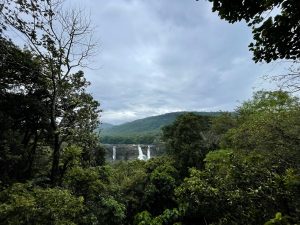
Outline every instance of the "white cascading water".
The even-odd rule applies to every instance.
[[[116,146],[113,146],[113,156],[112,157],[113,161],[116,160]]]
[[[139,152],[138,159],[141,160],[145,160],[146,158],[146,157],[143,153],[141,148],[139,144],[138,147],[138,154]]]
[[[147,159],[148,161],[151,157],[151,151],[150,147],[151,149],[150,145],[148,145],[147,152]]]

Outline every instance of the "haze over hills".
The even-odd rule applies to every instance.
[[[110,124],[101,124],[100,128],[101,132],[100,135],[102,138],[102,142],[105,143],[146,143],[150,144],[160,134],[161,128],[174,122],[177,117],[182,114],[186,113],[188,112],[173,112],[156,116],[146,117],[148,118],[141,119],[115,126]],[[219,112],[193,112],[199,115],[210,116],[215,116],[221,113]]]
[[[100,125],[100,129],[101,131],[104,130],[114,127],[115,125],[108,123],[101,123]]]

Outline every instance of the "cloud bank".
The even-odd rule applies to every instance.
[[[83,7],[90,12],[92,23],[97,26],[95,33],[99,40],[99,53],[90,63],[90,67],[97,68],[96,70],[85,70],[85,74],[92,84],[89,90],[97,100],[99,100],[104,111],[100,117],[103,122],[117,124],[149,116],[176,111],[206,111],[233,110],[239,102],[251,97],[254,88],[261,89],[265,85],[259,78],[274,69],[272,65],[254,64],[251,59],[251,54],[248,50],[248,45],[252,39],[251,31],[244,23],[230,24],[222,20],[215,14],[211,12],[211,4],[206,1],[196,1],[168,0],[164,1],[144,0],[116,0],[112,1],[102,0],[72,0],[72,6]]]

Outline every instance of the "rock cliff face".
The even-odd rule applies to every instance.
[[[139,145],[142,151],[142,152],[145,157],[145,159],[149,159],[149,148],[150,150],[150,158],[158,156],[158,155],[162,155],[165,151],[164,146],[162,145],[148,145],[128,144],[104,144],[104,146],[106,153],[105,157],[107,162],[110,162],[122,160],[134,160],[138,159],[139,155],[139,147],[138,149]],[[113,149],[115,145],[115,160],[113,160]]]

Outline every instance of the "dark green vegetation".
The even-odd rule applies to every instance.
[[[74,74],[59,83],[61,94],[56,96],[57,102],[53,102],[53,88],[47,76],[48,71],[43,68],[42,60],[29,51],[23,51],[4,39],[0,39],[0,50],[1,70],[0,79],[1,83],[0,102],[0,123],[1,129],[0,138],[1,182],[6,182],[15,180],[26,180],[35,177],[39,177],[39,179],[47,179],[50,174],[51,183],[59,183],[69,167],[77,160],[76,157],[82,154],[82,164],[90,163],[98,161],[102,161],[102,154],[99,142],[98,137],[92,132],[98,124],[97,122],[98,112],[98,104],[85,90],[87,83],[81,71]],[[54,127],[53,115],[55,117],[57,124]],[[52,114],[52,107],[55,106],[55,115]],[[94,155],[96,149],[100,155]],[[84,135],[85,139],[81,140]],[[57,122],[57,118],[61,121]]]
[[[171,123],[162,129],[162,139],[167,149],[167,154],[147,161],[132,161],[106,164],[103,159],[103,151],[99,145],[99,138],[94,132],[98,124],[99,104],[85,91],[89,83],[85,80],[83,72],[79,71],[72,73],[70,69],[79,64],[72,64],[69,55],[77,35],[82,35],[86,29],[79,31],[82,24],[78,27],[78,17],[69,17],[71,23],[63,24],[65,29],[70,28],[72,32],[67,32],[63,39],[57,39],[52,24],[60,13],[52,10],[59,8],[50,1],[7,1],[7,4],[17,4],[1,7],[1,23],[3,28],[10,26],[26,36],[31,43],[31,50],[19,48],[6,38],[0,37],[0,224],[19,225],[41,225],[100,224],[117,225],[121,224],[152,225],[174,224],[197,225],[215,224],[222,225],[248,224],[287,225],[300,223],[300,100],[284,91],[264,91],[256,92],[251,100],[245,102],[238,107],[235,113],[223,113],[214,117],[190,113],[181,114]],[[32,23],[22,20],[18,13],[27,13],[26,19],[34,18]],[[68,17],[63,18],[62,23],[66,22]],[[236,10],[233,3],[231,10]],[[267,4],[274,1],[263,1]]]
[[[300,103],[298,98],[294,98],[281,91],[274,92],[257,92],[252,99],[239,107],[235,118],[226,113],[212,120],[209,125],[203,117],[192,114],[182,115],[171,125],[164,129],[164,138],[168,144],[169,155],[175,162],[174,166],[178,172],[177,177],[178,186],[174,188],[175,207],[166,209],[158,215],[150,210],[139,213],[135,218],[136,224],[172,224],[178,222],[185,224],[263,224],[270,221],[266,224],[295,224],[299,223],[300,189],[300,154],[299,150],[300,142]]]
[[[172,112],[174,113],[169,113],[157,116],[149,117],[142,119],[137,120],[123,124],[115,126],[100,126],[101,135],[101,139],[102,143],[115,144],[133,144],[137,143],[148,144],[153,144],[159,142],[160,136],[162,131],[161,128],[174,122],[177,117],[188,112]],[[220,112],[194,112],[195,114],[200,115],[208,116],[212,117],[220,114]]]
[[[298,0],[263,0],[259,1],[247,0],[241,1],[219,0],[208,0],[213,3],[213,11],[217,11],[220,17],[231,23],[243,20],[252,28],[254,42],[249,45],[250,50],[252,51],[254,55],[253,59],[257,62],[262,61],[270,62],[279,59],[287,59],[298,60],[300,57],[300,28],[299,24],[300,20],[300,5]]]
[[[281,87],[293,92],[300,91],[300,69],[299,65],[300,53],[300,5],[299,0],[262,0],[258,1],[252,0],[238,0],[234,1],[230,0],[208,0],[213,3],[212,11],[218,12],[220,18],[232,23],[240,21],[245,21],[249,27],[251,27],[253,35],[253,42],[249,44],[249,48],[253,53],[253,60],[256,62],[269,62],[281,60],[284,62],[289,62],[289,68],[287,73],[270,76],[270,80],[277,82]]]

